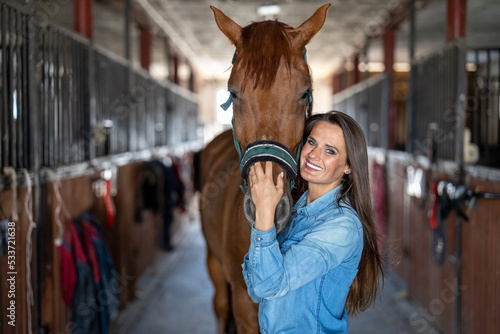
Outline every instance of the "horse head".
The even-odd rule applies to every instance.
[[[296,28],[277,21],[267,21],[255,22],[245,27],[241,27],[217,8],[211,6],[218,27],[236,48],[233,65],[228,83],[228,88],[233,105],[233,131],[236,147],[240,154],[240,164],[243,180],[247,179],[250,166],[255,163],[270,160],[274,163],[273,169],[274,179],[283,171],[286,176],[286,188],[283,196],[276,209],[275,218],[276,229],[279,234],[286,225],[292,210],[291,186],[298,172],[297,162],[306,114],[312,110],[312,85],[309,68],[306,62],[306,51],[305,47],[324,25],[329,4],[320,7],[305,23]],[[244,201],[244,212],[250,223],[255,220],[255,208],[251,199],[251,192],[247,191]]]

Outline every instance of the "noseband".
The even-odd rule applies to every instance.
[[[294,186],[294,180],[297,176],[298,172],[298,161],[300,157],[301,145],[300,143],[295,158],[293,154],[286,146],[278,142],[267,140],[256,141],[248,145],[242,153],[240,144],[236,137],[233,117],[232,121],[233,137],[234,144],[239,156],[241,175],[244,181],[244,188],[240,186],[245,194],[247,187],[247,180],[250,168],[254,163],[262,161],[272,161],[278,164],[286,172],[287,178],[290,182],[290,190],[292,190]],[[306,120],[308,117],[310,105],[312,102],[312,97],[309,89],[306,93],[307,104],[306,105]],[[221,105],[221,108],[226,111],[232,104],[232,97],[230,95],[227,101]],[[232,63],[234,64],[236,57],[236,52],[235,52]],[[307,65],[307,59],[304,53],[304,60]]]
[[[296,159],[290,150],[282,144],[277,142],[265,140],[250,143],[244,151],[240,161],[241,176],[245,179],[248,177],[250,167],[255,163],[261,161],[272,161],[281,166],[286,173],[288,179],[293,180],[297,176],[298,168],[297,164],[298,156]],[[300,153],[300,148],[297,152]]]
[[[278,142],[267,140],[256,141],[248,145],[242,153],[241,151],[241,147],[236,137],[234,129],[234,118],[232,122],[234,144],[239,156],[241,175],[244,181],[244,187],[240,186],[243,192],[246,193],[247,185],[247,180],[250,168],[254,163],[262,161],[273,161],[283,168],[286,173],[287,177],[290,181],[290,190],[292,190],[295,184],[294,179],[296,178],[298,171],[298,162],[300,155],[301,147],[300,143],[295,158],[292,152],[284,145]]]

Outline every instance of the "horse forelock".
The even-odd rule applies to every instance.
[[[265,89],[269,88],[275,81],[277,72],[282,58],[289,72],[291,67],[293,51],[291,45],[292,45],[286,31],[289,26],[277,21],[263,21],[253,23],[242,29],[242,49],[238,56],[241,57],[240,61],[245,74],[243,88],[251,81],[254,85],[254,89],[258,87]]]

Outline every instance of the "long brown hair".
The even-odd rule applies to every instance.
[[[331,111],[327,113],[313,115],[306,121],[303,138],[303,146],[317,122],[325,122],[339,126],[342,130],[344,135],[347,157],[347,163],[352,173],[344,174],[337,201],[348,204],[355,210],[359,217],[363,228],[363,250],[358,268],[358,272],[351,286],[346,302],[347,313],[354,316],[360,311],[364,311],[374,303],[379,289],[379,281],[383,274],[383,260],[378,248],[378,242],[381,237],[377,230],[374,219],[369,178],[367,147],[366,141],[362,130],[355,120],[346,114],[338,111]]]

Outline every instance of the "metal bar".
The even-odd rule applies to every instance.
[[[485,134],[484,132],[485,140],[485,149],[484,151],[485,155],[485,159],[489,161],[490,159],[490,135],[489,130],[490,130],[488,125],[491,120],[490,117],[491,111],[489,110],[490,106],[489,100],[491,93],[490,89],[491,77],[491,59],[490,50],[485,50],[486,54],[486,76],[485,80],[486,87],[485,91],[486,95],[482,97],[484,97],[485,105],[485,114],[484,112],[485,118]]]
[[[440,60],[440,64],[435,67],[440,68],[441,66],[444,70],[443,74],[437,76],[438,82],[437,87],[443,87],[443,90],[439,90],[440,99],[440,110],[443,111],[441,124],[440,128],[446,135],[453,131],[453,127],[451,123],[455,116],[454,103],[455,103],[454,94],[452,87],[454,82],[452,73],[456,67],[455,64],[455,49],[448,47],[445,51],[443,56]],[[443,159],[449,160],[453,160],[453,149],[452,151],[453,144],[450,139],[448,139],[440,145],[438,145],[438,156]]]
[[[455,135],[455,162],[459,169],[459,173],[458,177],[460,181],[464,180],[463,140],[465,124],[465,103],[467,79],[466,70],[466,55],[465,40],[458,40],[457,44],[456,77],[456,106],[455,110],[456,114]],[[457,255],[456,278],[456,332],[460,334],[462,333],[462,302],[461,287],[462,277],[461,254],[462,250],[461,246],[462,238],[462,221],[458,216],[457,220],[456,235],[456,250]]]
[[[496,150],[497,154],[500,154],[500,132],[500,120],[500,49],[496,49],[497,55],[497,61],[498,59],[497,66],[497,86],[496,96],[498,100],[497,102],[499,110],[496,110],[495,113],[496,115],[498,112],[498,116],[497,120],[498,124],[497,129],[497,136]]]
[[[466,89],[467,84],[466,65],[466,50],[464,41],[458,41],[458,50],[456,64],[456,88],[455,97],[456,105],[455,112],[456,110],[455,139],[455,161],[458,167],[463,165],[463,137],[465,125],[465,119]]]
[[[9,65],[6,69],[5,73],[6,79],[5,93],[6,99],[5,98],[6,106],[5,110],[6,114],[4,133],[6,136],[6,145],[5,149],[6,157],[6,161],[4,161],[4,166],[12,166],[12,158],[11,154],[13,149],[11,145],[12,141],[12,133],[11,129],[12,123],[12,60],[12,37],[11,39],[12,31],[12,19],[11,15],[12,9],[7,7],[7,23],[8,43],[6,47],[7,52],[5,57]]]
[[[54,147],[55,150],[54,155],[54,160],[57,165],[61,165],[62,161],[61,157],[62,153],[62,135],[61,130],[62,126],[61,122],[62,116],[62,106],[61,85],[60,69],[61,47],[61,36],[59,31],[55,31],[54,36],[54,61],[53,65],[54,81],[54,100],[56,103],[55,107],[54,120],[54,132],[55,136]]]
[[[71,57],[72,79],[71,81],[73,90],[71,99],[72,107],[73,111],[75,115],[76,122],[74,130],[75,130],[75,137],[78,144],[77,154],[74,160],[73,158],[73,163],[77,163],[84,160],[85,152],[86,147],[84,141],[89,134],[85,133],[86,129],[84,128],[82,108],[81,103],[79,103],[80,97],[79,95],[81,90],[80,86],[80,75],[79,48],[77,43],[73,41],[70,48],[71,52]],[[84,131],[83,135],[81,131]]]
[[[22,111],[23,120],[22,124],[23,132],[22,136],[23,140],[23,144],[21,147],[21,151],[23,155],[23,160],[22,167],[28,169],[28,170],[32,168],[32,146],[30,142],[30,118],[30,107],[32,107],[30,103],[30,97],[35,92],[30,89],[30,78],[30,73],[32,73],[30,63],[30,51],[33,50],[29,42],[33,39],[28,26],[29,20],[27,15],[22,15],[22,37],[24,35],[22,53],[23,74],[22,72],[23,91],[22,98],[23,102]]]
[[[89,133],[90,140],[87,141],[86,149],[85,154],[85,160],[90,160],[95,158],[94,148],[95,146],[94,141],[92,137],[93,120],[93,116],[91,114],[92,99],[90,83],[90,63],[91,55],[88,48],[83,45],[79,43],[80,50],[82,59],[80,68],[81,68],[82,85],[81,94],[81,101],[83,101],[83,106],[82,111],[84,119],[84,126],[85,130]]]
[[[17,103],[16,79],[17,65],[18,67],[16,56],[16,40],[15,36],[16,32],[16,16],[13,8],[9,8],[9,57],[10,61],[9,72],[10,85],[9,90],[9,141],[10,145],[9,154],[10,157],[9,162],[10,166],[17,167],[17,130],[16,117],[17,119]],[[13,95],[15,91],[16,95]]]
[[[79,154],[74,163],[78,163],[84,160],[86,155],[87,149],[87,145],[85,142],[87,139],[90,140],[90,134],[86,132],[88,130],[85,128],[83,106],[82,101],[80,101],[82,90],[81,60],[80,47],[79,43],[73,42],[72,45],[72,77],[73,89],[74,89],[72,101],[75,113],[78,120],[78,124],[79,128],[76,129],[77,133],[78,141],[80,149],[79,150]]]
[[[79,51],[79,44],[73,40],[70,46],[71,58],[71,70],[72,74],[71,77],[72,93],[71,100],[72,112],[74,113],[75,123],[73,130],[75,139],[74,139],[77,143],[77,153],[73,160],[73,163],[77,163],[83,160],[85,149],[84,143],[82,141],[82,135],[81,131],[84,131],[81,108],[82,106],[80,101],[80,93],[81,89],[80,84],[80,76]]]
[[[65,127],[66,129],[67,146],[66,163],[70,163],[74,162],[76,152],[76,148],[75,143],[73,136],[73,128],[74,112],[72,102],[73,91],[72,88],[72,77],[73,75],[71,69],[73,63],[72,58],[72,46],[74,41],[68,38],[66,42],[65,63],[64,67],[65,71],[66,84],[65,90],[67,97],[66,103],[67,111],[67,123]]]
[[[51,56],[51,31],[50,27],[47,27],[44,33],[45,37],[44,50],[45,57],[44,62],[44,70],[45,76],[44,80],[45,92],[44,91],[45,105],[44,115],[45,125],[43,131],[45,135],[44,152],[45,152],[44,161],[44,166],[51,167],[50,159],[51,161],[51,155],[52,145],[51,134],[53,133],[52,126],[52,121],[51,123],[53,109],[52,106],[51,87],[52,81],[50,71],[52,61]]]
[[[410,23],[409,42],[409,49],[410,69],[408,86],[407,105],[407,135],[406,152],[412,153],[414,149],[413,141],[414,139],[414,125],[415,103],[414,96],[415,82],[414,84],[415,79],[414,66],[412,65],[415,60],[415,12],[415,0],[410,0],[409,7],[409,19]]]
[[[90,134],[97,124],[96,115],[96,107],[95,78],[94,74],[95,70],[95,64],[94,60],[95,54],[93,47],[87,45],[85,54],[86,58],[84,64],[83,64],[86,69],[84,72],[86,81],[86,92],[88,93],[88,97],[86,107],[85,114],[88,118],[88,125],[86,128],[89,134]],[[95,152],[95,145],[91,144],[89,147],[88,155],[88,159],[94,159],[96,155]],[[93,143],[93,140],[89,142]]]
[[[124,34],[125,42],[124,40],[125,50],[125,57],[129,62],[131,59],[131,52],[130,33],[131,11],[131,0],[125,0],[125,18],[124,22],[125,26],[124,27],[125,32]]]
[[[0,63],[0,74],[2,99],[0,111],[0,131],[4,132],[5,120],[5,115],[7,111],[6,106],[6,71],[5,73],[6,65],[6,52],[5,48],[6,42],[5,31],[6,33],[5,24],[5,9],[6,5],[4,3],[0,3],[0,27],[1,25],[0,34],[0,50],[1,54]],[[5,149],[3,141],[0,144],[0,168],[5,167],[4,161]]]
[[[71,143],[69,140],[68,134],[70,115],[70,110],[68,107],[69,98],[70,96],[67,88],[69,83],[68,76],[68,71],[67,56],[68,58],[67,42],[72,43],[65,37],[61,36],[60,38],[62,42],[61,49],[60,65],[59,67],[62,71],[60,80],[61,84],[60,90],[61,100],[61,115],[60,119],[61,131],[61,151],[61,164],[67,164],[70,162],[71,154]]]
[[[47,36],[45,30],[41,35],[41,42],[40,40],[41,48],[41,57],[40,55],[42,65],[41,67],[40,94],[41,118],[40,122],[42,123],[40,139],[41,137],[41,165],[45,165],[45,161],[47,153],[47,145],[48,147],[47,136],[48,134],[46,130],[47,128],[47,122],[48,118],[47,111],[48,110],[47,105],[46,92],[47,88],[46,79],[46,73],[47,59],[45,49],[46,51],[46,44]]]
[[[22,36],[20,30],[19,23],[20,19],[19,18],[20,14],[12,8],[13,18],[13,29],[11,34],[13,47],[13,61],[12,65],[13,75],[13,86],[12,97],[13,101],[12,108],[12,132],[13,141],[12,145],[13,149],[12,158],[12,165],[17,168],[21,168],[20,155],[21,150],[19,146],[22,142],[21,138],[22,134],[21,127],[21,122],[19,118],[20,113],[22,113],[22,104],[20,103],[22,91],[21,89],[22,85],[22,80],[21,75],[23,68],[20,55],[20,45],[19,36]]]
[[[481,140],[480,135],[480,127],[481,123],[480,121],[481,117],[480,116],[480,110],[481,106],[479,103],[479,99],[476,99],[476,107],[480,109],[472,114],[476,116],[474,120],[475,124],[475,131],[473,131],[472,136],[473,141],[479,145],[480,145]],[[476,87],[475,92],[477,92],[477,88],[476,86],[478,78],[479,68],[479,51],[477,48],[474,52],[474,61],[476,69],[474,76],[474,81],[475,79],[474,86]]]

